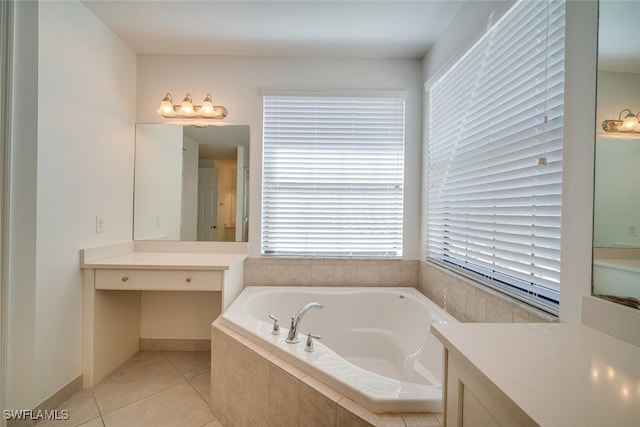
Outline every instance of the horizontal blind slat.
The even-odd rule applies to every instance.
[[[427,257],[466,274],[474,274],[490,285],[515,294],[532,303],[555,311],[559,300],[561,191],[562,187],[562,146],[564,71],[564,1],[536,2],[520,1],[513,6],[480,40],[427,89]]]

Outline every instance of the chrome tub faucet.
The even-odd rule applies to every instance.
[[[291,318],[291,325],[289,330],[288,335],[285,341],[288,343],[299,343],[298,333],[301,321],[303,317],[308,310],[313,308],[318,309],[322,308],[323,306],[316,302],[310,302],[300,309],[296,315]]]

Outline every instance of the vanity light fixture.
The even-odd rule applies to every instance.
[[[638,120],[639,113],[635,114],[634,115],[630,109],[623,109],[619,114],[619,118],[616,120],[605,120],[602,124],[602,128],[607,132],[640,133],[640,124]],[[623,113],[627,112],[626,113],[623,119]]]
[[[187,93],[180,105],[174,105],[171,94],[167,93],[163,99],[157,113],[166,118],[195,118],[222,119],[226,117],[228,112],[226,108],[222,106],[214,106],[211,95],[207,94],[201,105],[193,105],[191,93]]]

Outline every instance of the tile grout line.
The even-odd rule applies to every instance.
[[[116,408],[114,408],[103,415],[98,404],[96,398],[96,403],[104,425],[105,425],[104,420],[104,416],[133,404],[141,401],[152,396],[154,396],[160,393],[180,384],[179,382],[174,384],[169,385],[153,393],[135,400],[134,400]],[[161,353],[161,355],[171,366],[186,382],[190,384],[188,380],[186,380],[182,374],[165,356],[163,351],[158,351],[156,352]],[[93,387],[92,390],[93,393]]]
[[[213,417],[214,420],[218,420],[215,416],[211,411],[210,405],[202,395],[195,387],[191,382],[178,368],[165,354],[165,351],[161,351],[162,356],[169,362],[172,366],[183,378],[187,383],[195,392],[200,399],[204,402],[206,407]],[[192,378],[196,378],[198,375],[196,375]],[[205,372],[199,375],[206,373],[206,370]],[[207,424],[206,422],[203,426]]]
[[[91,390],[91,394],[95,405],[97,410],[98,410],[99,417],[101,421],[103,427],[106,427],[105,424],[102,412],[98,403],[92,386]]]

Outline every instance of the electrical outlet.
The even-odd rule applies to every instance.
[[[628,224],[627,228],[627,232],[628,236],[632,237],[636,237],[638,234],[637,225],[635,224]]]
[[[99,215],[97,216],[96,217],[96,233],[103,233],[104,231],[104,216]]]

